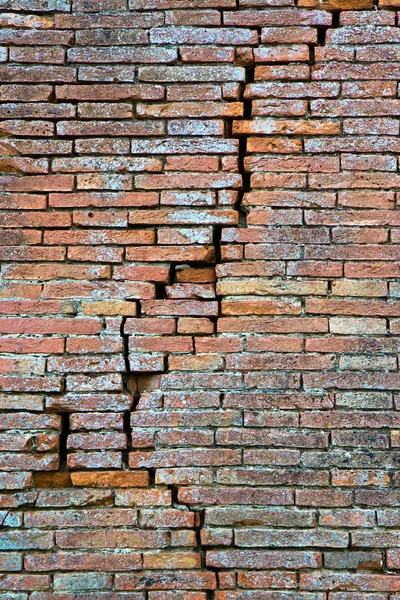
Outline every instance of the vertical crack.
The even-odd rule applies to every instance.
[[[59,467],[59,471],[64,471],[68,470],[67,459],[68,450],[67,449],[67,442],[68,436],[70,432],[69,412],[64,412],[60,414],[61,420],[61,428],[59,440],[59,456],[60,462]]]
[[[205,520],[205,512],[204,508],[195,508],[189,504],[180,501],[178,497],[179,489],[175,484],[171,484],[167,486],[171,492],[172,506],[179,509],[184,508],[190,511],[194,516],[194,524],[193,529],[195,534],[196,544],[196,550],[198,551],[200,558],[200,568],[207,571],[212,571],[217,572],[212,568],[207,566],[206,561],[206,550],[207,546],[203,544],[201,535],[204,528]],[[207,597],[213,598],[213,591],[210,590]]]
[[[131,371],[129,357],[129,336],[125,333],[125,329],[127,317],[123,317],[121,323],[120,330],[120,334],[122,341],[122,348],[123,356],[125,364],[124,379],[124,389],[128,386],[131,375]]]
[[[130,419],[131,413],[134,409],[133,405],[134,401],[133,401],[132,405],[129,410],[126,410],[123,415],[123,430],[126,436],[126,448],[122,452],[122,462],[123,468],[128,468],[129,464],[129,453],[132,449],[132,428],[130,423]]]
[[[316,47],[321,47],[325,46],[326,42],[326,33],[330,26],[318,26],[317,29],[317,42]],[[314,51],[314,45],[312,48],[313,48]]]
[[[128,468],[129,462],[129,453],[132,449],[132,429],[130,421],[131,413],[135,411],[140,399],[140,395],[137,391],[136,380],[135,374],[131,370],[129,356],[129,335],[125,333],[126,319],[128,318],[123,316],[120,328],[120,334],[122,341],[122,349],[125,366],[125,370],[123,376],[124,391],[132,395],[132,403],[129,409],[123,412],[123,430],[126,436],[126,447],[122,452],[122,464],[124,469]],[[135,391],[131,391],[132,379],[134,379],[135,387]],[[140,311],[139,306],[137,311]],[[137,303],[138,306],[141,303]]]
[[[221,262],[221,244],[222,228],[216,225],[213,229],[213,244],[215,251],[215,263],[217,264]]]
[[[204,569],[209,570],[206,563],[206,552],[205,547],[202,542],[201,534],[204,527],[205,516],[204,509],[193,511],[195,520],[194,526],[197,546],[200,556],[201,564],[201,568]]]
[[[331,12],[332,16],[332,21],[331,25],[319,25],[315,28],[317,28],[317,44],[310,46],[310,50],[314,51],[314,47],[324,47],[326,44],[326,34],[328,30],[333,29],[340,27],[340,18],[341,10],[333,10],[329,12]],[[313,64],[315,63],[310,63]]]
[[[331,28],[338,28],[340,23],[340,17],[341,11],[339,10],[335,10],[333,11],[332,12],[332,23]]]
[[[129,358],[129,336],[126,332],[126,316],[121,321],[120,333],[123,343],[123,354],[125,363],[124,382],[124,390],[134,394],[131,408],[124,412],[123,425],[127,440],[126,450],[122,453],[124,468],[128,468],[129,460],[129,454],[133,449],[131,419],[131,413],[137,409],[141,395],[138,390],[138,384],[141,374],[131,370]],[[205,512],[203,508],[196,509],[179,501],[178,494],[179,488],[175,485],[169,485],[172,497],[172,506],[181,509],[185,508],[194,513],[194,523],[193,528],[196,542],[195,551],[199,553],[201,563],[200,568],[205,571],[213,572],[217,578],[219,570],[206,565],[206,553],[211,546],[201,539],[205,521]],[[237,154],[238,164],[238,171],[242,178],[242,184],[238,191],[236,200],[232,208],[238,212],[239,218],[238,227],[246,227],[246,216],[243,207],[244,193],[251,191],[251,173],[246,171],[245,164],[245,159],[247,152],[247,139],[249,135],[239,137]],[[238,101],[243,102],[243,118],[248,120],[252,119],[252,100],[245,97],[245,90],[247,85],[254,82],[255,76],[254,58],[250,63],[244,65],[246,77]],[[170,275],[167,283],[156,284],[156,290],[155,299],[160,300],[166,299],[166,285],[173,285],[177,279],[180,263],[169,263]],[[222,242],[221,241],[223,225],[213,225],[213,244],[215,255],[212,267],[224,261],[221,251]],[[231,120],[225,119],[225,139],[233,139]],[[147,469],[149,477],[149,487],[155,487],[155,468]],[[190,268],[203,267],[211,267],[210,262],[206,261],[199,263],[190,263]],[[212,600],[216,593],[212,590],[206,590],[207,600]],[[221,314],[221,296],[215,296],[218,303],[219,317]],[[140,302],[138,302],[137,318],[141,318]],[[211,317],[210,320],[216,323],[218,317]],[[150,376],[154,373],[146,372],[146,376]],[[167,372],[166,363],[163,372]],[[132,392],[133,387],[136,391]]]
[[[238,211],[239,217],[238,227],[241,228],[247,227],[246,216],[243,207],[243,201],[245,193],[249,192],[251,188],[251,173],[246,170],[245,165],[245,159],[247,152],[247,141],[248,135],[239,136],[238,168],[242,178],[242,186],[238,193],[237,201],[234,208]],[[241,101],[243,102],[243,118],[246,120],[251,120],[252,116],[252,100],[246,98],[245,92],[247,85],[254,82],[255,72],[255,65],[253,60],[253,63],[245,68],[246,76],[245,83],[243,88]]]

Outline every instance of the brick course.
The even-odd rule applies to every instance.
[[[0,288],[0,597],[6,600],[397,600],[400,593],[400,414],[400,299],[399,125],[400,39],[400,0],[31,0],[3,3],[0,57],[0,228],[1,283]]]

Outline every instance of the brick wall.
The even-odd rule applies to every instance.
[[[1,203],[0,362],[0,597],[5,600],[379,600],[400,599],[400,377],[397,359],[400,347],[400,213],[398,199],[400,40],[400,0],[71,0],[3,0],[0,18]]]

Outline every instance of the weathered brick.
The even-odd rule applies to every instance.
[[[0,586],[5,600],[164,600],[235,600],[337,600],[385,600],[398,591],[399,459],[399,266],[398,163],[400,154],[397,89],[399,66],[397,0],[343,0],[195,0],[189,5],[182,0],[18,0],[1,15],[0,85],[1,214],[0,393],[0,521],[3,525]]]

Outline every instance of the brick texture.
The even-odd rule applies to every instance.
[[[0,597],[5,600],[398,600],[400,596],[400,372],[400,300],[399,119],[400,43],[399,0],[47,0],[3,0],[0,18],[1,277],[0,286]]]

